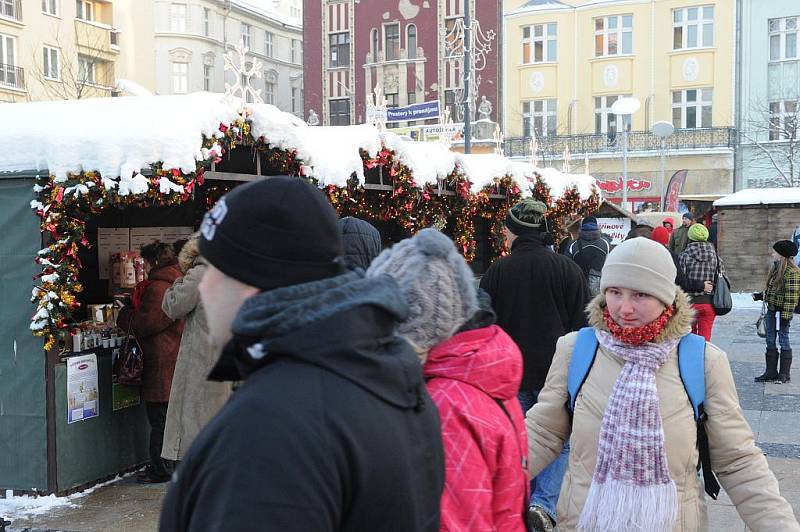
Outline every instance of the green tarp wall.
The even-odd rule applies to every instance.
[[[34,307],[30,300],[34,276],[39,271],[34,259],[41,243],[38,219],[29,206],[33,196],[34,179],[0,179],[0,489],[47,490],[45,358],[42,339],[32,335],[29,326]]]

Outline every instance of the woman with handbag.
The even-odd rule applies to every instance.
[[[138,478],[141,483],[157,483],[169,481],[172,473],[172,462],[161,457],[165,424],[172,380],[183,329],[183,321],[169,318],[162,310],[162,303],[165,293],[182,274],[178,266],[174,251],[169,244],[156,242],[143,246],[140,252],[148,271],[148,279],[138,284],[134,294],[134,306],[124,306],[120,311],[117,322],[119,327],[131,330],[141,346],[144,358],[141,391],[150,425],[149,446],[150,464]]]
[[[697,223],[690,227],[688,233],[689,243],[686,248],[679,256],[679,285],[689,296],[696,315],[692,325],[692,332],[703,337],[710,342],[716,314],[712,302],[713,290],[720,264],[718,256],[712,244],[707,241],[709,236],[708,230],[704,225]],[[701,283],[705,286],[703,290],[697,291],[697,283]]]
[[[768,276],[765,292],[753,293],[753,299],[757,301],[764,300],[766,307],[764,318],[766,333],[766,372],[755,378],[755,382],[767,382],[776,381],[780,383],[790,382],[790,371],[792,359],[792,350],[789,338],[790,323],[800,298],[800,270],[795,263],[794,258],[798,253],[798,246],[790,240],[780,240],[773,245],[775,259]],[[780,358],[780,372],[776,371]],[[777,348],[780,343],[780,357]]]

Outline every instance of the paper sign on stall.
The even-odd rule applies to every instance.
[[[192,227],[143,227],[139,228],[130,228],[130,250],[139,250],[143,246],[151,243],[157,240],[166,243],[170,244],[178,240],[187,238],[194,232]]]
[[[615,246],[621,244],[627,236],[631,228],[631,220],[628,218],[598,218],[598,224],[600,231],[604,234],[609,236],[612,240],[611,244]]]
[[[130,230],[127,228],[112,228],[98,227],[98,242],[97,246],[99,266],[99,279],[110,279],[111,277],[109,258],[111,254],[125,252],[131,249],[130,236]]]
[[[95,353],[77,357],[67,358],[67,422],[72,423],[99,416],[97,359]]]

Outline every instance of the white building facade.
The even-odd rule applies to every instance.
[[[270,2],[272,7],[269,12],[240,0],[155,0],[155,44],[156,90],[158,94],[181,94],[199,91],[224,92],[226,82],[232,85],[235,81],[233,73],[224,71],[224,53],[243,41],[249,48],[247,59],[257,59],[262,65],[261,78],[251,78],[251,86],[260,91],[263,102],[303,117],[303,103],[302,11],[298,0],[278,0]]]

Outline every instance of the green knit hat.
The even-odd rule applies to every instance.
[[[506,227],[513,233],[518,236],[526,233],[547,231],[547,226],[545,216],[547,211],[547,207],[543,202],[529,198],[519,202],[510,209],[505,222]]]
[[[704,242],[708,240],[709,236],[709,232],[705,225],[699,223],[695,223],[689,228],[688,233],[688,237],[690,241],[697,242]]]

